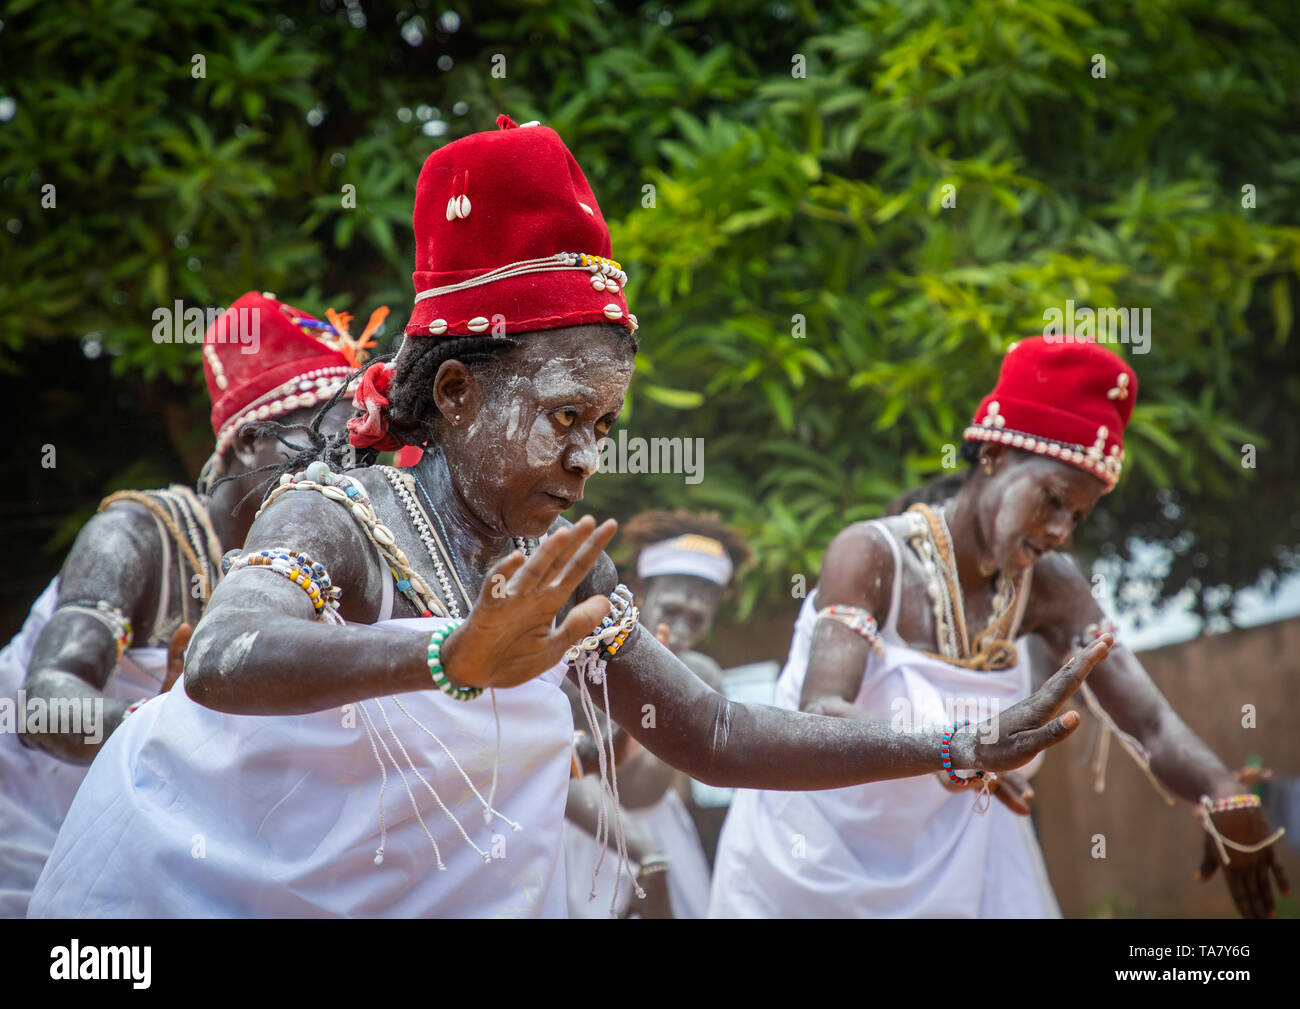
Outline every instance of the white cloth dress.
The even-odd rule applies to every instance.
[[[88,767],[65,762],[43,751],[22,745],[16,732],[4,732],[0,734],[0,918],[24,917],[34,886]],[[23,715],[17,701],[39,636],[53,614],[57,604],[59,581],[57,575],[33,605],[21,630],[0,652],[0,696],[13,701],[19,718]],[[128,648],[105,684],[104,695],[120,700],[133,701],[156,694],[166,674],[167,648]]]
[[[565,916],[565,879],[560,837],[568,781],[573,723],[569,704],[559,685],[567,667],[560,664],[523,686],[496,691],[501,730],[499,779],[493,805],[523,827],[518,834],[499,818],[485,826],[482,806],[443,748],[412,719],[439,737],[484,798],[490,791],[496,734],[490,691],[471,702],[456,702],[434,689],[304,715],[246,716],[226,714],[197,705],[185,692],[183,678],[166,694],[145,704],[108,740],[77,795],[31,900],[31,917],[242,917],[371,916],[420,917]],[[378,627],[427,634],[444,622],[439,617],[383,620]],[[413,763],[488,860],[472,849],[409,765]],[[381,843],[381,786],[386,834],[382,864],[374,862]],[[446,871],[440,871],[426,828],[438,846]],[[366,714],[375,728],[374,744],[366,729]]]
[[[975,812],[976,785],[961,793],[950,792],[932,775],[813,792],[738,790],[719,839],[710,904],[710,917],[1060,917],[1030,821],[993,800],[985,813]],[[1015,667],[988,672],[970,670],[941,661],[908,646],[896,631],[901,579],[900,545],[884,523],[872,523],[883,530],[894,558],[893,598],[881,637],[883,656],[870,652],[856,705],[873,718],[892,723],[904,714],[912,725],[945,723],[954,698],[1004,710],[1030,693],[1030,671],[1025,648]],[[796,624],[790,654],[777,686],[776,705],[798,710],[818,610],[815,591],[805,601]]]

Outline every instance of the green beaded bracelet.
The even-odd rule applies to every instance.
[[[482,688],[474,687],[460,687],[453,684],[447,677],[441,664],[440,649],[446,639],[464,621],[453,621],[432,632],[428,646],[427,663],[433,681],[439,690],[458,701],[469,701],[478,697],[482,692]]]

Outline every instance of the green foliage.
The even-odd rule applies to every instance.
[[[643,342],[626,423],[629,435],[705,438],[705,477],[603,475],[588,488],[591,510],[625,516],[652,505],[714,507],[752,536],[758,561],[742,582],[741,613],[786,595],[795,572],[814,582],[824,546],[846,522],[874,516],[897,493],[938,472],[1012,340],[1042,330],[1045,309],[1076,304],[1151,308],[1151,353],[1131,357],[1141,382],[1125,480],[1084,533],[1087,550],[1116,553],[1133,534],[1172,545],[1163,591],[1252,584],[1263,570],[1293,569],[1300,515],[1292,485],[1300,453],[1293,413],[1300,391],[1291,342],[1300,242],[1293,215],[1300,193],[1299,9],[1289,2],[986,0],[861,1],[824,4],[704,0],[618,13],[610,2],[457,3],[459,31],[439,31],[437,7],[367,3],[364,28],[328,0],[287,17],[276,4],[86,0],[61,5],[9,4],[0,49],[16,116],[0,125],[0,219],[17,221],[1,245],[0,348],[100,334],[121,383],[197,382],[195,348],[152,343],[150,312],[176,298],[216,306],[256,287],[322,310],[393,305],[397,324],[410,304],[410,209],[420,161],[442,140],[489,127],[498,111],[555,126],[583,164],[611,224]],[[57,185],[58,209],[40,208],[42,184]],[[1257,447],[1257,469],[1242,468],[1242,444]],[[206,54],[206,78],[192,77],[192,55]],[[357,209],[342,207],[343,185],[356,186]],[[1244,208],[1242,186],[1253,185],[1258,206]],[[493,55],[505,56],[506,77],[493,76]],[[186,405],[202,424],[201,396]]]

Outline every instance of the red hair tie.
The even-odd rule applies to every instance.
[[[394,372],[392,364],[377,362],[365,370],[353,399],[353,406],[363,414],[352,418],[347,423],[350,444],[358,448],[374,448],[380,451],[397,451],[403,444],[389,433],[389,400],[387,396],[391,388]]]

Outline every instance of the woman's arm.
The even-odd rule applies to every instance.
[[[1095,671],[1089,683],[1099,702],[1121,730],[1137,738],[1148,752],[1151,772],[1171,791],[1196,804],[1203,795],[1217,800],[1246,792],[1225,765],[1177,715],[1130,650],[1117,646]],[[1033,626],[1058,656],[1069,651],[1072,637],[1105,617],[1082,574],[1064,557],[1049,555],[1037,564],[1029,616]],[[1290,886],[1270,846],[1252,853],[1229,848],[1229,861],[1223,868],[1235,905],[1244,917],[1271,917],[1274,912],[1273,881],[1285,895]],[[1259,807],[1246,807],[1213,814],[1214,828],[1227,838],[1247,846],[1257,844],[1271,835],[1271,826]],[[1197,878],[1204,882],[1222,864],[1216,843],[1206,831],[1203,860]]]
[[[1089,685],[1101,705],[1123,731],[1137,738],[1150,754],[1152,772],[1175,794],[1194,803],[1204,794],[1216,798],[1237,794],[1242,790],[1229,770],[1180,718],[1158,690],[1132,651],[1118,643],[1089,679]],[[1065,557],[1050,554],[1035,566],[1032,606],[1027,616],[1033,620],[1035,630],[1058,658],[1071,653],[1073,639],[1090,625],[1107,619],[1091,593],[1088,581]]]
[[[659,757],[698,780],[715,786],[797,790],[829,789],[940,770],[940,733],[898,733],[888,723],[825,717],[766,706],[735,703],[711,690],[647,631],[639,626],[607,668],[610,716]],[[1022,765],[1041,749],[1065,738],[1080,722],[1076,713],[1053,717],[1111,643],[1107,637],[1073,659],[1037,693],[1001,714],[998,726],[985,723],[959,733],[952,742],[953,767],[1001,771]],[[616,575],[612,562],[602,559],[589,583],[598,590],[612,591]],[[588,685],[595,701],[603,706],[602,687]]]
[[[319,622],[305,592],[282,576],[264,569],[241,569],[231,574],[215,591],[190,643],[185,669],[186,690],[195,701],[215,709],[240,714],[286,714],[318,711],[373,697],[430,688],[426,633],[398,633],[366,626],[377,618],[386,570],[381,569],[378,554],[344,507],[310,491],[285,493],[255,521],[244,552],[280,547],[304,553],[325,566],[333,583],[343,588],[339,614],[351,623],[342,627]],[[598,557],[617,527],[611,522],[597,529],[591,519],[570,530],[548,537],[530,560],[515,552],[494,567],[468,620],[443,643],[442,660],[449,679],[464,686],[511,686],[527,681],[558,661],[567,647],[594,624],[608,606],[607,599],[586,600],[557,629],[551,625],[554,614]]]
[[[842,531],[828,547],[817,589],[818,608],[835,605],[863,608],[873,615],[880,626],[884,625],[894,577],[891,551],[866,524],[857,524]],[[863,720],[869,716],[854,703],[860,691],[869,653],[869,643],[837,620],[820,620],[814,626],[808,665],[801,695],[800,710],[815,714]]]
[[[56,610],[38,637],[24,685],[28,702],[41,699],[48,715],[46,731],[18,737],[68,762],[88,764],[124,715],[129,702],[105,697],[102,691],[117,663],[116,642],[107,625],[80,610]],[[119,609],[133,623],[137,636],[146,637],[157,605],[161,544],[154,521],[141,506],[121,503],[91,518],[79,533],[60,575],[59,604],[103,601]],[[75,719],[54,717],[60,712],[76,715]]]

